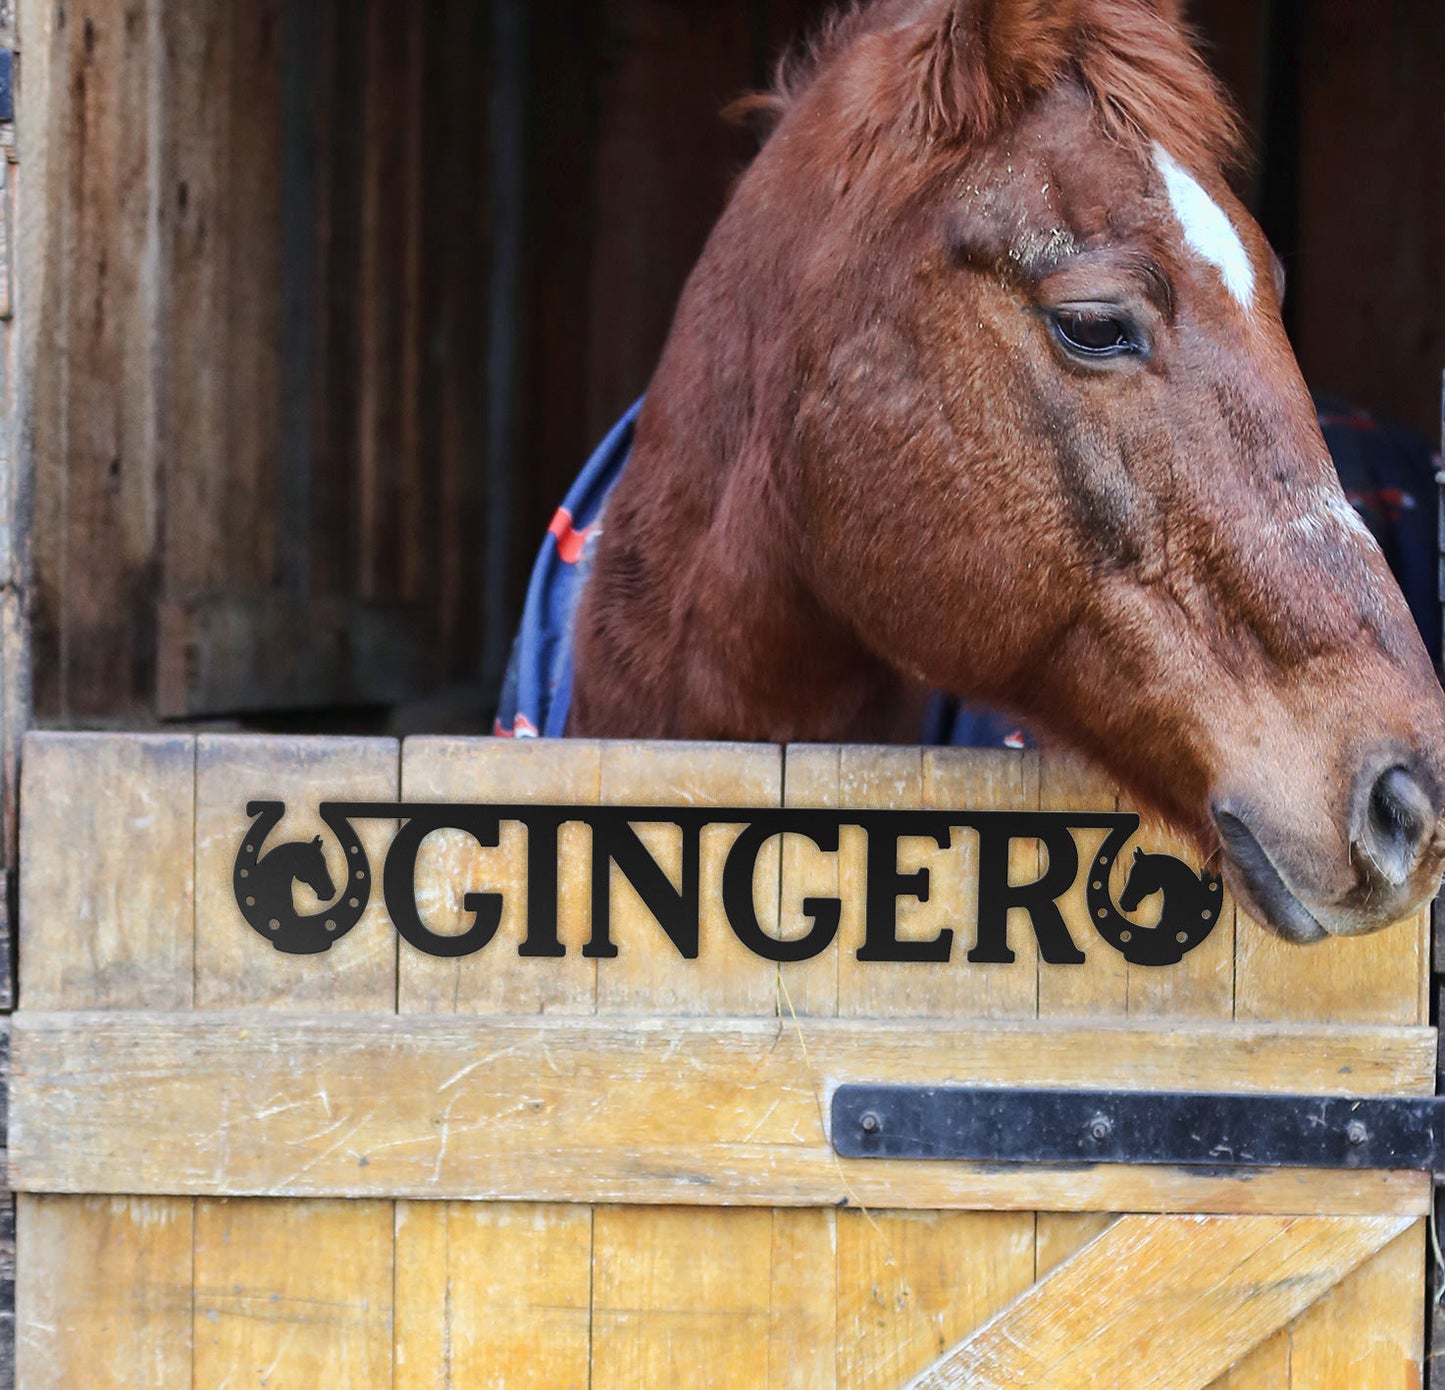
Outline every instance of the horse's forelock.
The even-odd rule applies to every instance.
[[[732,113],[774,125],[803,97],[816,80],[863,36],[895,28],[903,30],[914,79],[899,89],[911,109],[899,114],[926,138],[951,142],[987,141],[1028,99],[1072,75],[1088,90],[1105,129],[1114,139],[1145,152],[1157,142],[1186,168],[1234,168],[1242,161],[1244,146],[1239,121],[1223,88],[1199,56],[1191,33],[1181,23],[1173,0],[893,0],[848,5],[831,16],[809,42],[780,62],[773,90],[740,99]]]

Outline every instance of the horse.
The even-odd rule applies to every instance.
[[[1227,181],[1242,151],[1238,122],[1169,0],[876,0],[841,13],[747,110],[770,125],[687,282],[607,508],[576,614],[575,674],[565,732],[582,737],[914,743],[932,689],[987,703],[1087,757],[1193,838],[1246,911],[1297,943],[1370,931],[1412,913],[1436,890],[1445,858],[1445,698],[1385,560],[1341,491],[1280,317],[1280,264]]]

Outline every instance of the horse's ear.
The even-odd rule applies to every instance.
[[[318,834],[312,841],[313,846],[320,848],[323,845],[322,836]]]
[[[921,128],[933,137],[986,136],[1005,111],[1031,94],[1051,84],[1073,56],[1081,0],[945,0],[930,9],[919,47]]]

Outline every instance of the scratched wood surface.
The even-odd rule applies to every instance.
[[[266,1386],[559,1386],[896,1387],[948,1360],[1002,1345],[994,1318],[1028,1318],[1073,1277],[1092,1292],[1117,1266],[1107,1252],[1133,1241],[1190,1331],[1111,1316],[1087,1296],[1072,1313],[1077,1334],[1158,1348],[1194,1338],[1149,1384],[1381,1387],[1405,1384],[1421,1362],[1424,1178],[1402,1174],[1259,1173],[1247,1181],[1136,1167],[1014,1176],[956,1165],[836,1163],[825,1141],[824,1102],[838,1079],[983,1080],[1428,1095],[1435,1042],[1422,1005],[1420,924],[1308,951],[1284,950],[1230,908],[1213,938],[1176,973],[1131,968],[1079,924],[1084,966],[1041,963],[1026,920],[1014,913],[1011,967],[967,963],[976,913],[975,838],[899,843],[898,872],[929,871],[929,900],[900,900],[899,937],[922,942],[955,931],[948,964],[872,965],[856,960],[862,917],[845,909],[838,945],[809,962],[778,967],[741,952],[715,908],[703,910],[698,961],[682,961],[630,886],[613,877],[614,960],[588,958],[590,883],[574,864],[561,875],[560,959],[523,958],[526,831],[508,826],[494,849],[444,831],[418,859],[418,900],[433,931],[462,930],[466,891],[504,891],[510,900],[496,939],[480,956],[443,963],[398,942],[380,904],[327,957],[283,958],[243,924],[230,901],[230,861],[258,796],[288,801],[287,834],[308,835],[321,797],[661,805],[1115,808],[1115,791],[1079,764],[1035,754],[613,745],[40,735],[27,744],[22,823],[22,1010],[15,1020],[14,1173],[19,1199],[20,1385],[220,1385],[229,1373]],[[803,898],[854,894],[862,886],[862,844],[846,832],[836,856],[787,835],[761,856],[754,903],[765,931],[804,932]],[[1272,1261],[1215,1283],[1167,1224],[1188,1220],[1212,1232],[1274,1231]],[[709,897],[735,829],[704,835],[698,870]],[[681,847],[654,827],[639,831],[675,884]],[[1027,1337],[1012,1363],[989,1352],[1002,1384],[1046,1351]],[[1015,882],[1040,871],[1037,848],[1011,847]],[[586,830],[563,831],[570,862],[586,851]],[[385,824],[363,827],[377,868]],[[1163,828],[1149,827],[1149,848],[1177,849]]]

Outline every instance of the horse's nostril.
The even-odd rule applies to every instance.
[[[1413,870],[1434,826],[1435,815],[1430,799],[1413,776],[1403,767],[1395,766],[1385,770],[1369,789],[1367,804],[1354,842],[1384,878],[1393,883],[1403,883]]]

